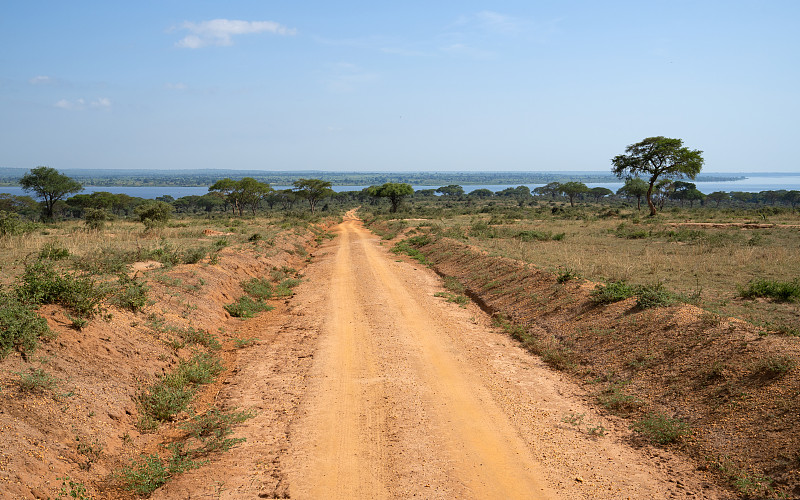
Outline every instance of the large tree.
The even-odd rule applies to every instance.
[[[45,220],[53,220],[53,209],[57,201],[62,200],[68,195],[79,192],[83,189],[81,184],[67,176],[50,167],[41,166],[31,170],[21,178],[19,182],[23,189],[27,191],[33,191],[38,197],[42,199]]]
[[[646,195],[651,217],[657,213],[656,207],[652,199],[653,189],[659,177],[664,178],[676,179],[686,177],[694,179],[703,166],[702,150],[694,150],[684,147],[682,139],[675,139],[658,136],[647,138],[626,148],[626,154],[617,156],[612,159],[612,172],[620,178],[630,178],[642,175],[649,176],[649,185]]]
[[[301,178],[293,183],[297,196],[307,199],[310,205],[311,213],[315,212],[316,206],[319,200],[334,193],[334,192],[331,188],[332,184],[331,182],[318,179],[307,179]]]
[[[371,196],[378,197],[384,197],[389,198],[391,205],[390,212],[395,213],[403,199],[403,198],[415,194],[412,186],[406,183],[385,183],[380,186],[372,186],[368,188],[368,192]]]

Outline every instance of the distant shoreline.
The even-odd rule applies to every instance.
[[[378,185],[388,182],[408,183],[414,185],[443,185],[456,184],[464,186],[495,184],[540,184],[575,181],[587,183],[606,183],[619,182],[618,178],[611,173],[585,171],[543,172],[350,172],[304,171],[202,170],[171,171],[155,170],[65,170],[62,173],[85,185],[100,187],[202,187],[209,186],[221,178],[229,177],[235,179],[250,177],[275,185],[290,185],[299,178],[319,178],[330,182],[335,186],[366,185]],[[796,174],[764,173],[738,174],[710,173],[699,175],[694,182],[730,182],[748,179],[748,175],[766,176],[775,175],[800,175]],[[18,186],[18,180],[28,169],[9,168],[0,168],[0,187]]]

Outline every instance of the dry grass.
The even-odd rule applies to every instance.
[[[48,244],[69,250],[71,256],[80,257],[100,254],[105,249],[113,249],[121,252],[139,249],[149,250],[161,247],[166,243],[175,248],[186,248],[207,245],[218,239],[225,238],[230,244],[245,242],[251,234],[260,233],[260,240],[269,241],[279,230],[270,218],[249,219],[245,220],[220,218],[212,220],[202,219],[183,219],[175,220],[167,227],[152,231],[145,231],[142,223],[127,221],[116,221],[106,224],[105,229],[98,231],[87,231],[82,221],[67,221],[50,225],[33,232],[17,235],[10,235],[0,238],[0,257],[4,265],[0,268],[0,284],[10,284],[22,271],[25,261],[34,257]],[[205,228],[224,234],[220,235],[204,235]]]
[[[466,242],[496,255],[526,262],[556,272],[560,269],[568,269],[589,280],[598,281],[624,280],[634,284],[650,284],[661,282],[669,289],[690,296],[700,294],[700,306],[723,315],[739,317],[771,330],[800,335],[800,308],[796,303],[780,304],[765,300],[745,300],[739,297],[738,288],[755,279],[785,281],[800,276],[800,227],[800,216],[789,214],[768,222],[779,224],[774,228],[744,229],[738,227],[716,228],[686,228],[678,225],[690,221],[685,211],[678,217],[661,216],[654,221],[643,217],[641,223],[631,223],[636,214],[623,213],[621,218],[574,220],[550,218],[543,220],[510,220],[499,227],[516,231],[531,230],[565,234],[563,241],[522,241],[516,238],[498,237],[487,238],[470,233],[470,227],[487,222],[490,216],[458,216],[438,221],[445,235],[464,234]],[[728,215],[713,222],[753,222],[749,216],[736,217]],[[619,236],[625,231],[647,233],[646,237],[633,240]],[[697,221],[711,219],[708,211],[698,213]],[[624,223],[624,231],[617,230]]]

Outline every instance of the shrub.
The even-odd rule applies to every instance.
[[[52,391],[56,387],[58,380],[50,375],[40,368],[31,368],[30,372],[26,373],[19,373],[19,378],[17,382],[19,389],[23,392],[31,393],[36,392],[40,393]]]
[[[224,308],[232,317],[243,318],[250,318],[259,312],[272,310],[274,308],[263,301],[264,300],[254,299],[246,295],[241,296],[235,303],[225,305]]]
[[[651,413],[643,418],[635,422],[631,426],[632,429],[644,435],[649,439],[659,444],[669,444],[678,441],[684,436],[688,434],[688,426],[678,418],[670,418],[660,413]]]
[[[266,300],[272,297],[273,291],[273,286],[269,279],[263,278],[254,278],[241,284],[242,288],[247,294],[256,299]]]
[[[195,416],[192,420],[182,426],[189,434],[189,436],[201,442],[201,447],[193,451],[193,455],[202,456],[215,451],[226,451],[241,442],[245,441],[245,438],[229,438],[228,436],[233,433],[232,425],[240,423],[255,416],[252,411],[236,411],[224,412],[213,406],[204,414]]]
[[[13,349],[25,355],[36,350],[40,338],[47,338],[53,335],[47,324],[46,320],[37,314],[30,305],[22,304],[15,295],[0,293],[0,360],[6,357]]]
[[[118,288],[111,301],[115,305],[124,309],[128,309],[134,313],[139,311],[147,305],[147,295],[149,287],[142,282],[125,274],[120,274],[118,278]]]
[[[194,385],[201,385],[211,383],[217,375],[224,370],[220,362],[219,358],[207,353],[197,353],[191,359],[181,362],[178,367],[172,375],[172,378]]]
[[[117,475],[121,481],[125,489],[134,493],[142,495],[148,495],[165,484],[171,475],[170,471],[166,468],[160,457],[156,454],[152,454],[137,462],[131,462],[130,466],[123,467]]]
[[[657,307],[664,307],[680,301],[680,296],[666,289],[662,283],[647,285],[642,285],[635,287],[635,293],[637,297],[637,306],[643,309]]]
[[[776,378],[785,374],[792,370],[796,365],[796,361],[791,357],[783,355],[773,355],[760,358],[753,366],[753,374],[759,376],[763,376],[767,378]]]
[[[58,246],[52,243],[47,243],[40,251],[38,257],[41,260],[47,259],[55,261],[65,259],[69,257],[70,253],[68,249]]]
[[[635,294],[635,290],[633,286],[623,281],[617,281],[598,285],[591,293],[591,299],[594,303],[601,304],[606,304],[620,301],[631,297]]]
[[[525,230],[527,231],[521,231],[515,235],[515,238],[525,242],[534,241],[548,241],[552,240],[559,241],[563,240],[565,233],[554,234],[548,231]]]
[[[135,213],[148,231],[160,227],[164,227],[171,218],[173,207],[168,203],[161,201],[151,201],[138,206],[134,210]]]
[[[36,261],[31,264],[26,265],[25,270],[16,289],[18,296],[22,302],[30,304],[59,304],[63,306],[80,319],[91,319],[99,312],[101,303],[107,292],[90,279],[56,271],[51,263],[43,261]]]
[[[191,387],[187,386],[184,380],[179,379],[175,377],[166,376],[148,388],[139,395],[138,401],[144,414],[156,421],[168,421],[173,419],[177,414],[186,409],[193,396],[194,392]]]
[[[105,209],[99,208],[87,208],[84,214],[84,220],[88,229],[93,230],[98,230],[103,229],[106,221],[110,218],[109,214]]]
[[[790,282],[782,282],[764,279],[759,279],[749,282],[747,287],[739,287],[739,293],[741,297],[750,299],[760,297],[771,298],[780,302],[792,302],[800,300],[800,279],[796,279]]]

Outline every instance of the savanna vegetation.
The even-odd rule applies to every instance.
[[[524,186],[495,192],[452,184],[416,192],[404,182],[378,182],[360,191],[335,193],[326,179],[294,179],[292,189],[277,190],[256,177],[214,179],[207,195],[148,200],[103,192],[79,194],[79,184],[56,171],[33,169],[30,196],[0,195],[0,303],[0,387],[22,413],[30,397],[61,404],[68,411],[51,425],[69,426],[71,412],[96,412],[97,404],[81,398],[62,400],[81,375],[58,357],[93,330],[112,323],[123,335],[146,335],[148,358],[158,360],[147,372],[117,374],[133,395],[130,424],[139,437],[115,442],[126,454],[112,456],[87,438],[92,426],[80,426],[75,447],[87,467],[62,483],[73,491],[112,486],[143,495],[238,442],[230,436],[233,425],[247,419],[250,411],[195,407],[192,402],[226,370],[223,353],[250,344],[223,331],[198,329],[191,320],[214,301],[205,301],[214,266],[239,254],[269,267],[268,273],[232,275],[223,286],[229,298],[216,306],[213,324],[222,328],[224,318],[238,323],[273,309],[274,299],[288,298],[303,277],[298,268],[312,259],[306,248],[330,237],[320,224],[356,206],[369,226],[384,239],[398,241],[394,248],[450,277],[441,298],[462,305],[473,298],[495,315],[496,323],[552,366],[588,383],[602,407],[631,419],[631,428],[651,442],[699,453],[692,443],[706,441],[701,427],[723,413],[749,437],[770,427],[785,443],[746,462],[747,447],[701,449],[714,469],[744,494],[773,496],[797,486],[789,471],[798,468],[797,439],[778,430],[798,424],[797,344],[800,333],[800,259],[800,197],[796,191],[767,191],[759,193],[701,193],[691,181],[697,171],[652,173],[644,180],[635,147],[619,160],[618,172],[627,182],[617,193],[586,186],[583,182],[551,180],[532,190]],[[85,472],[97,461],[115,469],[103,486]],[[669,364],[690,351],[706,355],[680,366]],[[169,446],[158,446],[162,430],[172,435]],[[686,304],[702,311],[685,320]],[[723,342],[727,350],[702,350]]]

